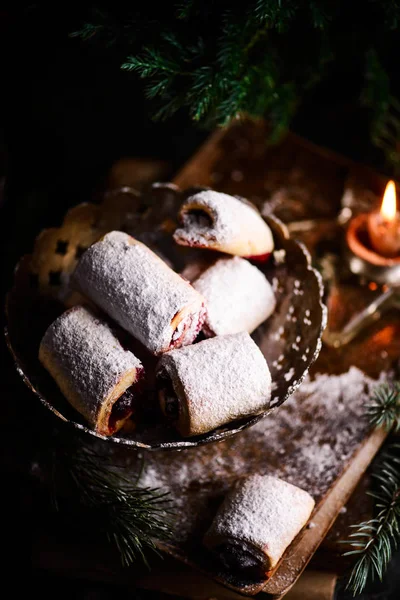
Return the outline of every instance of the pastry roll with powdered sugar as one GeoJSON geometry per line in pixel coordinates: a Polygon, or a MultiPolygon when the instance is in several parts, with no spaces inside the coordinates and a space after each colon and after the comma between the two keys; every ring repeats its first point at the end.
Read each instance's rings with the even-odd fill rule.
{"type": "Polygon", "coordinates": [[[76,306],[66,311],[51,324],[42,338],[39,350],[39,359],[54,379],[67,400],[87,421],[97,432],[105,436],[110,436],[121,428],[134,411],[136,393],[144,372],[141,362],[132,352],[124,349],[108,325],[83,306],[76,306]]]}
{"type": "Polygon", "coordinates": [[[207,190],[195,194],[186,199],[179,210],[179,219],[182,226],[174,232],[174,239],[178,244],[215,250],[234,255],[250,258],[266,259],[274,249],[274,243],[271,231],[256,208],[245,201],[229,195],[211,190],[207,190]]]}
{"type": "Polygon", "coordinates": [[[271,315],[275,308],[276,303],[274,293],[268,280],[261,271],[246,260],[239,257],[220,258],[193,282],[193,287],[200,292],[207,302],[207,313],[203,329],[206,336],[221,335],[243,331],[252,332],[271,315]]]}
{"type": "Polygon", "coordinates": [[[91,246],[82,256],[73,274],[72,283],[81,292],[89,298],[122,327],[135,337],[155,355],[192,343],[201,329],[205,315],[204,299],[194,288],[145,245],[123,232],[113,231],[91,246]]]}
{"type": "Polygon", "coordinates": [[[225,498],[204,538],[204,544],[218,556],[227,569],[239,570],[251,578],[266,578],[271,570],[275,567],[286,549],[309,520],[315,505],[314,499],[304,490],[275,477],[264,475],[254,474],[239,480],[225,498]]]}
{"type": "Polygon", "coordinates": [[[161,409],[166,418],[171,421],[182,436],[187,437],[201,435],[229,422],[251,415],[259,414],[268,408],[271,394],[271,375],[265,359],[258,347],[246,331],[235,334],[215,337],[163,354],[157,366],[157,382],[161,409]]]}

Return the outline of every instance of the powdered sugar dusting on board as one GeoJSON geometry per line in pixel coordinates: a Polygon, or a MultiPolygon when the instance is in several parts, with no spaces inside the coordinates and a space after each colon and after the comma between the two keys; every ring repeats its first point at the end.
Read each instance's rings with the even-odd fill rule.
{"type": "Polygon", "coordinates": [[[209,516],[214,514],[219,501],[238,477],[255,472],[273,475],[308,491],[318,504],[342,471],[369,431],[369,425],[365,415],[365,404],[373,389],[379,382],[371,379],[354,366],[349,371],[339,376],[318,375],[312,380],[308,377],[291,397],[270,415],[239,435],[221,443],[178,452],[147,454],[141,485],[160,487],[171,492],[174,506],[180,509],[177,521],[176,540],[183,542],[194,536],[204,534],[204,526],[209,526],[209,516]],[[258,468],[261,463],[266,465],[263,469],[258,468]]]}
{"type": "Polygon", "coordinates": [[[193,283],[193,287],[203,295],[207,304],[207,314],[205,322],[208,330],[216,335],[221,335],[243,331],[252,332],[273,313],[276,302],[272,288],[265,276],[259,269],[246,260],[236,256],[237,257],[220,259],[199,276],[193,283]]]}
{"type": "Polygon", "coordinates": [[[182,333],[183,343],[191,343],[203,322],[205,314],[202,297],[191,285],[170,268],[146,246],[122,232],[113,231],[92,246],[82,255],[71,280],[80,290],[120,325],[140,341],[154,353],[158,354],[170,348],[175,328],[171,324],[173,319],[185,310],[184,319],[187,327],[182,333]]]}

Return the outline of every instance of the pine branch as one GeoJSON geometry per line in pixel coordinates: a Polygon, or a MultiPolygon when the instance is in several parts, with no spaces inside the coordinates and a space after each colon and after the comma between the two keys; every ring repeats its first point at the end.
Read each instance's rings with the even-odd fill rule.
{"type": "Polygon", "coordinates": [[[224,89],[224,78],[218,78],[213,68],[204,66],[195,71],[193,75],[193,82],[188,99],[190,103],[190,114],[195,121],[199,121],[203,119],[208,112],[210,111],[212,106],[223,93],[224,89]]]}
{"type": "Polygon", "coordinates": [[[71,33],[70,36],[72,38],[76,37],[86,41],[88,40],[103,30],[103,26],[101,24],[87,23],[82,26],[82,28],[78,30],[71,33]]]}
{"type": "MultiPolygon", "coordinates": [[[[68,486],[72,491],[77,504],[76,510],[85,512],[85,523],[89,530],[94,527],[105,535],[107,539],[117,547],[123,565],[128,566],[140,558],[148,567],[147,551],[158,553],[156,540],[169,540],[171,533],[171,520],[172,514],[168,495],[158,489],[138,487],[141,472],[133,482],[122,475],[120,471],[108,465],[105,458],[84,447],[72,452],[70,448],[64,451],[54,453],[53,471],[54,479],[53,496],[56,508],[60,509],[57,481],[64,476],[68,486]]],[[[69,504],[68,511],[72,510],[69,504]]]]}
{"type": "MultiPolygon", "coordinates": [[[[400,443],[394,443],[386,451],[382,452],[374,467],[372,474],[373,481],[377,486],[377,492],[369,492],[375,501],[376,518],[351,526],[354,531],[344,543],[348,544],[354,549],[345,553],[344,556],[356,555],[357,560],[352,569],[347,582],[347,588],[356,596],[364,590],[368,582],[378,579],[381,581],[394,552],[398,547],[400,540],[400,443]]],[[[392,382],[376,387],[372,397],[366,408],[366,415],[373,427],[396,431],[400,430],[400,382],[392,382]]]]}
{"type": "Polygon", "coordinates": [[[382,427],[388,431],[392,429],[396,432],[400,429],[400,382],[393,382],[395,383],[385,384],[376,388],[370,401],[366,407],[366,413],[372,426],[377,427],[382,427]]]}
{"type": "Polygon", "coordinates": [[[282,2],[282,0],[256,0],[255,5],[255,16],[260,22],[266,24],[269,28],[276,27],[281,32],[288,28],[289,24],[294,18],[299,8],[299,5],[295,3],[282,2]]]}
{"type": "MultiPolygon", "coordinates": [[[[149,110],[154,119],[164,119],[181,110],[186,111],[193,120],[208,127],[225,124],[242,114],[265,118],[270,122],[272,135],[276,138],[287,129],[302,100],[324,79],[329,81],[329,64],[338,66],[345,61],[349,71],[357,69],[366,61],[365,84],[356,76],[360,89],[356,92],[370,122],[370,140],[380,151],[389,168],[394,170],[394,176],[400,172],[400,100],[390,88],[390,72],[397,41],[392,32],[400,29],[400,2],[396,0],[371,0],[366,3],[333,2],[329,0],[257,0],[236,4],[228,0],[206,3],[195,0],[177,0],[157,7],[150,0],[138,10],[131,5],[90,12],[89,22],[78,28],[72,35],[92,42],[99,40],[126,58],[120,61],[123,70],[146,80],[145,93],[150,100],[149,110]],[[201,91],[202,77],[207,82],[201,91]]],[[[344,101],[348,91],[344,88],[344,101]]]]}
{"type": "Polygon", "coordinates": [[[85,41],[100,37],[104,38],[107,46],[112,46],[118,38],[120,34],[120,29],[117,25],[111,14],[104,10],[96,7],[91,10],[91,21],[85,23],[78,29],[68,34],[72,38],[79,38],[85,41]]]}
{"type": "Polygon", "coordinates": [[[186,0],[177,3],[176,11],[176,15],[178,19],[185,20],[187,20],[190,16],[194,8],[195,2],[195,0],[186,0]]]}
{"type": "Polygon", "coordinates": [[[400,539],[400,459],[398,453],[400,447],[398,443],[392,445],[382,456],[372,475],[379,487],[377,492],[371,492],[370,495],[374,497],[377,510],[379,511],[376,517],[370,520],[351,526],[354,531],[344,543],[349,544],[354,549],[345,553],[343,556],[356,555],[358,559],[352,570],[346,586],[355,596],[361,593],[365,588],[368,582],[378,579],[381,581],[395,550],[397,549],[400,539]]]}
{"type": "Polygon", "coordinates": [[[161,55],[159,51],[153,48],[145,48],[143,52],[140,56],[131,56],[127,57],[126,62],[122,64],[121,69],[129,71],[137,71],[140,75],[141,78],[149,78],[157,75],[161,72],[167,73],[171,76],[174,76],[180,73],[180,65],[171,59],[172,58],[167,59],[161,55]]]}

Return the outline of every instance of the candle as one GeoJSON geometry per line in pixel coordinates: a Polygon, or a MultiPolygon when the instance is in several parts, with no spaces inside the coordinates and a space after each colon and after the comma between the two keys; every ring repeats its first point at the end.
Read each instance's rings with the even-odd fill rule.
{"type": "Polygon", "coordinates": [[[396,193],[395,185],[393,181],[389,181],[386,187],[382,203],[380,210],[375,210],[368,214],[367,225],[370,242],[374,250],[383,257],[392,258],[400,255],[400,217],[397,212],[396,193]]]}

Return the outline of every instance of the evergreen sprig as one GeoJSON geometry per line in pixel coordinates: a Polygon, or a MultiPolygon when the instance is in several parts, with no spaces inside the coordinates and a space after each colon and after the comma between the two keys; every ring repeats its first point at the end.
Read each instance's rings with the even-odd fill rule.
{"type": "Polygon", "coordinates": [[[366,405],[366,413],[372,426],[377,427],[383,427],[388,431],[392,429],[396,432],[400,429],[400,382],[392,382],[394,383],[384,384],[376,388],[369,403],[366,405]]]}
{"type": "MultiPolygon", "coordinates": [[[[356,555],[357,559],[350,572],[346,586],[355,596],[361,593],[368,583],[377,579],[381,581],[394,552],[400,543],[400,443],[393,443],[384,451],[380,454],[372,471],[372,477],[376,491],[366,492],[375,499],[376,516],[370,520],[351,526],[353,530],[348,539],[341,542],[351,546],[353,550],[346,552],[344,556],[356,555]]],[[[366,416],[373,427],[395,432],[400,429],[400,382],[395,381],[376,386],[370,401],[366,407],[366,416]]]]}
{"type": "Polygon", "coordinates": [[[344,553],[345,556],[356,555],[358,560],[353,567],[346,586],[355,596],[362,592],[368,582],[378,579],[381,581],[394,552],[399,545],[400,537],[400,459],[399,454],[400,444],[396,443],[383,453],[372,475],[378,488],[376,492],[368,492],[375,499],[376,517],[352,526],[353,532],[344,543],[349,544],[354,549],[344,553]]]}
{"type": "MultiPolygon", "coordinates": [[[[107,458],[84,446],[73,452],[69,447],[66,452],[59,449],[53,455],[53,503],[56,509],[60,510],[62,495],[60,491],[60,483],[63,489],[66,485],[72,494],[76,510],[85,514],[83,521],[88,529],[100,531],[118,549],[122,564],[127,567],[139,558],[148,566],[147,555],[148,551],[159,553],[155,540],[164,541],[170,539],[172,512],[170,508],[169,495],[156,488],[143,488],[138,485],[140,479],[141,469],[134,481],[125,477],[115,466],[107,464],[107,458]]],[[[71,510],[70,502],[67,509],[71,510]]]]}
{"type": "Polygon", "coordinates": [[[182,110],[186,110],[193,120],[209,127],[226,124],[244,114],[256,117],[267,117],[271,125],[271,133],[277,137],[286,130],[302,101],[320,81],[326,80],[333,73],[344,71],[354,73],[355,88],[350,93],[346,86],[334,84],[336,93],[343,87],[344,103],[348,101],[348,93],[360,99],[360,106],[368,114],[373,142],[382,150],[387,162],[400,170],[400,149],[398,145],[400,122],[398,91],[391,88],[390,72],[395,72],[397,63],[393,62],[398,43],[394,34],[400,27],[400,4],[391,0],[346,1],[318,0],[251,0],[246,3],[233,3],[229,0],[210,2],[172,0],[161,5],[149,0],[138,8],[132,5],[94,9],[90,17],[84,19],[73,33],[74,37],[114,46],[121,59],[121,68],[146,81],[145,93],[151,102],[149,106],[154,118],[165,119],[182,110]]]}

